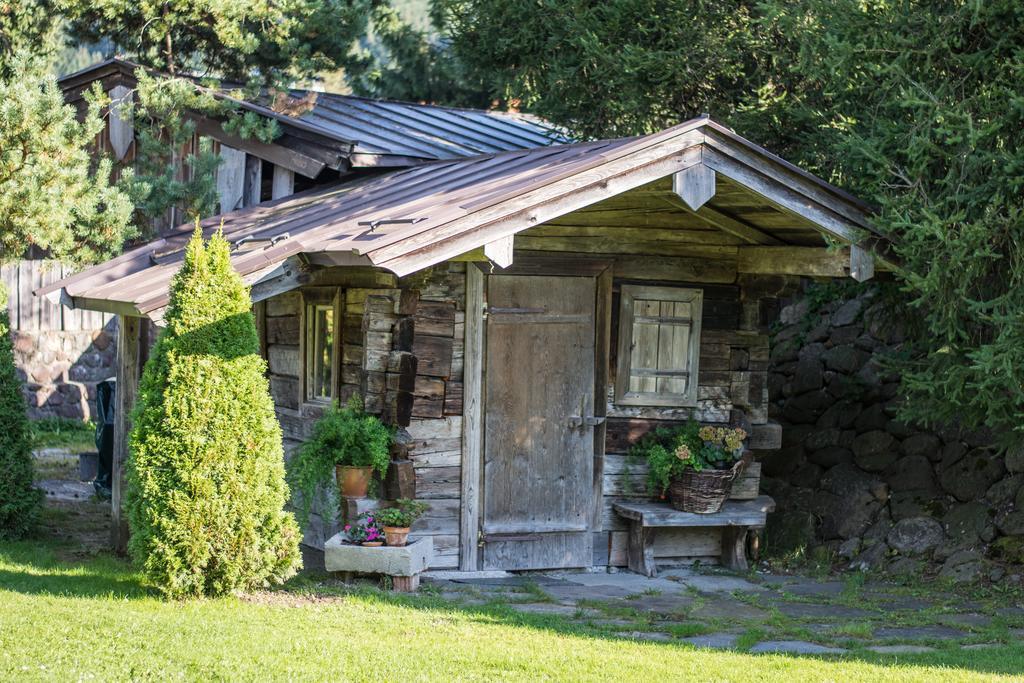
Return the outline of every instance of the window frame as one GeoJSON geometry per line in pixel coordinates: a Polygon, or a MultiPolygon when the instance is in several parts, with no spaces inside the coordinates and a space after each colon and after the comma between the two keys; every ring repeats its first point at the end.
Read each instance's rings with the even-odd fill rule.
{"type": "Polygon", "coordinates": [[[660,407],[696,407],[698,400],[699,370],[702,319],[703,315],[703,292],[701,288],[628,284],[621,286],[620,292],[617,358],[614,399],[616,405],[660,407]],[[666,394],[654,392],[630,392],[629,387],[632,367],[633,329],[635,318],[634,303],[637,299],[671,301],[691,304],[691,310],[689,338],[686,353],[688,362],[687,373],[687,391],[683,394],[666,394]]]}
{"type": "Polygon", "coordinates": [[[343,332],[342,328],[343,318],[341,289],[333,287],[316,287],[301,289],[300,353],[301,365],[300,402],[305,404],[328,405],[337,399],[339,395],[341,368],[342,338],[343,332]],[[330,386],[330,396],[312,396],[313,377],[315,345],[312,328],[316,320],[316,308],[331,307],[333,316],[334,334],[332,346],[330,386]]]}

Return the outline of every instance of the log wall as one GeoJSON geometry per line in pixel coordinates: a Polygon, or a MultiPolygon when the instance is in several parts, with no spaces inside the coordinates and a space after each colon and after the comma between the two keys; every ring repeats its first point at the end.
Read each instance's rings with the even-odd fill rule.
{"type": "MultiPolygon", "coordinates": [[[[752,431],[751,447],[771,447],[778,439],[777,426],[767,422],[768,323],[775,318],[774,299],[795,284],[791,277],[738,274],[734,253],[697,245],[691,257],[676,249],[671,256],[645,257],[601,253],[612,265],[612,337],[608,371],[606,436],[602,475],[601,526],[595,538],[594,565],[625,565],[626,528],[611,510],[615,501],[647,498],[644,463],[629,464],[626,456],[631,446],[650,429],[694,418],[704,423],[739,424],[752,431]],[[693,408],[618,406],[614,402],[619,295],[623,283],[700,287],[704,293],[697,406],[693,408]]],[[[413,528],[414,537],[433,536],[436,567],[458,567],[462,446],[466,263],[449,262],[392,282],[387,287],[361,288],[342,285],[343,321],[339,396],[343,400],[356,393],[363,396],[366,409],[404,427],[402,447],[414,468],[417,498],[429,502],[429,511],[413,528]]],[[[267,300],[263,314],[271,384],[285,436],[286,452],[289,456],[308,435],[322,408],[301,402],[300,293],[292,292],[267,300]]],[[[713,560],[720,552],[719,531],[711,529],[660,532],[655,552],[660,561],[713,560]]],[[[316,516],[305,538],[315,548],[338,529],[335,521],[316,516]]],[[[756,496],[756,478],[751,478],[736,494],[740,497],[756,496]]],[[[544,239],[528,242],[529,251],[517,252],[517,257],[536,254],[544,239]]],[[[594,258],[593,252],[558,252],[562,258],[594,258]]]]}
{"type": "MultiPolygon", "coordinates": [[[[363,396],[365,409],[398,425],[415,473],[416,497],[429,505],[428,511],[413,527],[412,537],[433,536],[436,568],[457,567],[462,416],[462,355],[464,320],[463,308],[465,264],[456,263],[437,267],[403,280],[398,287],[343,287],[339,400],[346,402],[353,394],[363,396]],[[407,406],[403,401],[402,358],[410,353],[416,358],[416,371],[407,406]]],[[[292,291],[267,300],[258,314],[276,411],[282,427],[286,459],[291,457],[304,440],[310,438],[315,420],[322,415],[323,405],[302,401],[301,323],[302,292],[292,291]]],[[[339,530],[337,515],[315,510],[303,541],[312,547],[323,548],[324,541],[339,530]]]]}

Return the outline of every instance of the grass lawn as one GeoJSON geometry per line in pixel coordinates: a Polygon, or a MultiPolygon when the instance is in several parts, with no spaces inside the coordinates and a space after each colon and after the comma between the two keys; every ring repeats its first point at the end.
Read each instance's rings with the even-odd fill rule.
{"type": "Polygon", "coordinates": [[[74,454],[82,452],[96,452],[95,437],[95,424],[91,422],[62,418],[44,418],[30,422],[31,436],[34,448],[63,448],[74,454]]]}
{"type": "Polygon", "coordinates": [[[45,535],[41,540],[0,544],[0,680],[126,680],[182,678],[188,680],[618,680],[665,681],[669,680],[850,681],[1019,680],[1024,668],[1024,649],[1017,647],[940,651],[930,654],[828,659],[693,649],[684,644],[641,642],[598,634],[563,617],[519,614],[503,606],[457,607],[435,596],[400,597],[373,590],[350,590],[324,577],[300,577],[284,589],[246,597],[178,603],[159,600],[140,584],[138,576],[122,561],[105,554],[91,554],[72,543],[45,535]]]}

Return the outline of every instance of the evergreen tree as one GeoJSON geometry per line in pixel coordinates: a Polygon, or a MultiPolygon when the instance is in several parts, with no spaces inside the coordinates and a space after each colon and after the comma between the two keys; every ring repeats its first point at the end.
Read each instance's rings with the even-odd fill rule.
{"type": "Polygon", "coordinates": [[[126,500],[131,535],[129,550],[149,581],[170,597],[226,594],[288,579],[299,564],[299,530],[292,515],[282,510],[289,496],[285,481],[281,434],[275,415],[246,288],[230,263],[228,243],[217,233],[205,246],[198,228],[186,250],[184,263],[172,282],[165,328],[158,339],[143,372],[130,440],[126,500]]]}
{"type": "Polygon", "coordinates": [[[41,74],[37,64],[21,56],[12,68],[12,76],[0,79],[0,261],[19,258],[32,246],[49,251],[54,257],[75,263],[95,262],[119,252],[126,239],[133,235],[131,198],[125,190],[131,176],[127,174],[123,183],[112,184],[110,161],[95,162],[90,152],[93,141],[102,127],[100,101],[96,97],[80,123],[74,108],[66,104],[54,77],[41,74]]]}
{"type": "Polygon", "coordinates": [[[53,59],[59,50],[59,28],[60,16],[55,10],[52,0],[0,0],[0,77],[8,78],[14,73],[12,69],[19,55],[30,54],[35,57],[53,59]]]}
{"type": "Polygon", "coordinates": [[[4,425],[0,433],[0,539],[16,539],[22,537],[34,527],[42,499],[42,492],[33,486],[33,475],[32,452],[21,382],[15,371],[12,352],[6,291],[0,283],[0,424],[4,425]]]}
{"type": "Polygon", "coordinates": [[[193,72],[246,82],[255,79],[262,84],[310,76],[319,71],[337,68],[349,54],[355,42],[365,31],[373,0],[165,0],[161,2],[141,2],[137,0],[59,0],[70,20],[70,31],[80,43],[97,43],[105,39],[112,41],[118,49],[148,66],[167,73],[193,72]]]}
{"type": "Polygon", "coordinates": [[[344,75],[353,93],[360,96],[427,103],[460,107],[487,108],[495,103],[489,88],[482,78],[470,73],[454,53],[445,37],[407,22],[393,4],[383,4],[375,8],[370,34],[365,48],[348,60],[344,75]]]}

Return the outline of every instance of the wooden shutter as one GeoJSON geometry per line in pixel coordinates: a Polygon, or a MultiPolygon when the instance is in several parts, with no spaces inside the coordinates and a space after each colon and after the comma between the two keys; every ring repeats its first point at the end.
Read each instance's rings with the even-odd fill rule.
{"type": "Polygon", "coordinates": [[[621,290],[621,299],[617,374],[616,381],[616,403],[623,405],[668,406],[695,406],[697,401],[698,372],[703,290],[682,288],[624,285],[621,290]]]}

